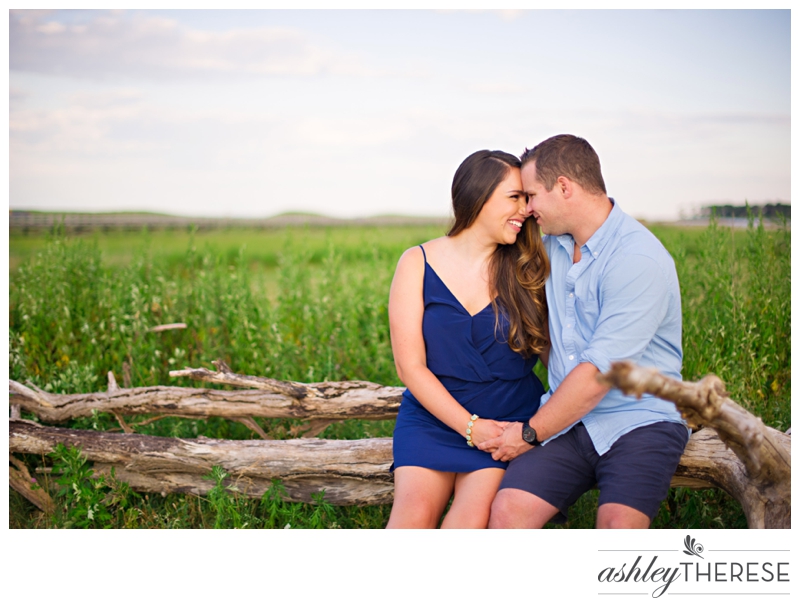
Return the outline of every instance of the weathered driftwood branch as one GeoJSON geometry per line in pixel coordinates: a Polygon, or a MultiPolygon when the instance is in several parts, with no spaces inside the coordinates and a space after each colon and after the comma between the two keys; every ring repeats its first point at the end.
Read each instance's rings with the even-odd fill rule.
{"type": "Polygon", "coordinates": [[[186,329],[188,324],[181,322],[177,323],[158,325],[150,328],[146,331],[157,333],[171,330],[180,329],[186,329]]]}
{"type": "Polygon", "coordinates": [[[98,474],[109,472],[113,465],[117,479],[129,483],[132,489],[146,492],[206,494],[214,484],[205,478],[214,465],[222,466],[230,476],[228,480],[233,489],[248,496],[261,497],[275,479],[281,479],[292,501],[312,502],[311,494],[325,490],[325,501],[338,505],[386,504],[392,501],[393,481],[389,468],[392,461],[391,438],[343,440],[302,439],[278,441],[248,440],[184,439],[132,434],[126,435],[44,426],[22,420],[9,422],[9,451],[18,453],[48,454],[59,444],[79,447],[98,474]]]}
{"type": "Polygon", "coordinates": [[[141,415],[176,416],[191,418],[204,418],[215,416],[255,423],[252,418],[287,418],[326,422],[355,418],[375,420],[391,419],[396,417],[402,397],[403,387],[385,387],[371,382],[353,381],[306,384],[276,381],[271,379],[240,375],[225,371],[213,372],[202,368],[170,373],[176,376],[185,376],[210,382],[224,383],[255,390],[220,390],[209,388],[194,388],[158,386],[120,389],[110,373],[109,391],[100,393],[61,395],[26,386],[9,379],[10,404],[35,414],[44,423],[60,423],[78,417],[91,416],[93,411],[112,413],[119,416],[141,415]]]}
{"type": "MultiPolygon", "coordinates": [[[[326,499],[334,505],[389,504],[393,498],[392,476],[389,470],[392,460],[392,440],[388,438],[352,440],[318,440],[254,441],[168,438],[143,435],[125,435],[44,426],[22,420],[10,422],[10,451],[33,454],[48,454],[59,443],[78,446],[93,465],[97,474],[106,473],[114,466],[117,478],[130,484],[133,490],[146,492],[206,494],[214,483],[204,478],[215,464],[221,466],[230,474],[230,483],[240,493],[259,498],[269,488],[271,479],[281,479],[294,501],[310,502],[313,493],[325,490],[326,499]]],[[[672,485],[679,487],[706,488],[716,487],[716,459],[735,459],[710,429],[693,435],[672,485]]]]}
{"type": "Polygon", "coordinates": [[[24,463],[13,456],[9,455],[9,482],[10,486],[39,509],[47,513],[52,513],[55,509],[55,505],[51,497],[43,487],[39,486],[37,482],[32,476],[24,463]]]}
{"type": "MultiPolygon", "coordinates": [[[[21,421],[10,421],[10,450],[26,453],[49,453],[57,443],[80,446],[100,474],[116,465],[118,477],[139,491],[204,493],[213,485],[203,477],[215,463],[226,468],[239,492],[260,497],[275,477],[283,480],[293,500],[309,501],[312,493],[325,489],[327,499],[336,504],[373,504],[391,502],[391,438],[348,441],[237,441],[204,439],[189,440],[133,435],[122,436],[105,433],[43,427],[21,421]]],[[[251,389],[226,391],[205,388],[149,387],[121,390],[110,373],[108,392],[83,395],[57,395],[10,381],[11,405],[34,413],[44,422],[61,422],[77,416],[91,416],[92,410],[112,412],[126,428],[122,415],[151,414],[149,422],[165,416],[203,417],[216,416],[239,420],[257,432],[261,429],[252,417],[306,419],[315,433],[332,421],[350,418],[389,419],[397,415],[403,387],[385,387],[367,382],[345,382],[305,384],[234,374],[223,362],[215,362],[220,370],[188,369],[170,374],[251,389]]],[[[790,436],[767,426],[729,399],[719,378],[709,377],[697,383],[678,382],[654,372],[623,363],[614,365],[604,380],[631,394],[651,393],[673,402],[693,426],[709,426],[691,437],[671,484],[676,487],[723,488],[743,505],[750,527],[786,528],[790,526],[790,436]]]]}
{"type": "Polygon", "coordinates": [[[679,381],[665,376],[654,369],[643,368],[629,362],[618,362],[600,379],[628,394],[640,395],[648,393],[673,402],[690,425],[710,427],[694,435],[681,460],[676,476],[696,480],[705,480],[725,490],[742,504],[750,528],[791,528],[791,436],[770,427],[729,398],[721,380],[715,376],[708,376],[696,383],[679,381]],[[713,429],[719,438],[716,443],[708,429],[713,429]],[[726,446],[734,453],[735,457],[721,446],[726,446]]]}
{"type": "Polygon", "coordinates": [[[298,400],[303,399],[310,394],[316,396],[316,391],[309,390],[309,385],[291,381],[283,381],[262,377],[234,373],[224,361],[217,359],[214,363],[219,371],[212,371],[205,368],[187,368],[183,370],[174,370],[169,372],[170,377],[186,377],[197,380],[246,388],[261,389],[298,400]]]}

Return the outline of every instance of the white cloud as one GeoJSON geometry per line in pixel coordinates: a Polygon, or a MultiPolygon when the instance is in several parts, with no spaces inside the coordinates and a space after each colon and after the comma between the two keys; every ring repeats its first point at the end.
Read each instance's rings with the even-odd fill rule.
{"type": "MultiPolygon", "coordinates": [[[[417,47],[417,38],[395,39],[357,19],[358,31],[312,24],[289,27],[248,27],[224,30],[135,13],[89,11],[81,15],[13,10],[11,17],[9,144],[11,205],[23,208],[149,209],[188,214],[262,216],[293,209],[347,216],[381,213],[446,214],[450,179],[460,161],[478,148],[503,149],[515,154],[556,133],[569,132],[586,137],[599,151],[607,183],[626,210],[644,218],[675,214],[676,204],[702,200],[788,198],[790,179],[790,114],[779,104],[712,103],[692,89],[690,102],[662,94],[664,89],[634,79],[629,90],[601,70],[596,76],[604,81],[587,97],[570,85],[560,86],[543,67],[551,61],[518,64],[503,55],[461,52],[476,47],[474,36],[433,37],[417,47]],[[365,60],[381,68],[381,79],[336,77],[378,74],[365,66],[365,60]],[[362,51],[361,56],[324,47],[362,51]],[[642,87],[648,95],[629,94],[642,87]]],[[[436,19],[491,24],[504,41],[507,29],[494,14],[481,19],[436,19]]]]}
{"type": "Polygon", "coordinates": [[[36,27],[35,30],[40,33],[47,35],[48,34],[55,34],[65,32],[67,27],[62,24],[55,22],[48,22],[44,24],[36,27]]]}
{"type": "Polygon", "coordinates": [[[106,80],[110,78],[133,77],[160,80],[190,77],[293,76],[311,76],[327,74],[369,76],[378,75],[377,71],[366,66],[357,55],[324,48],[317,45],[301,30],[283,27],[265,27],[217,32],[197,30],[181,25],[176,20],[103,12],[81,24],[62,24],[48,19],[51,15],[30,11],[13,11],[10,17],[10,70],[106,80]]]}
{"type": "Polygon", "coordinates": [[[78,91],[71,93],[68,97],[69,105],[77,106],[88,109],[99,110],[133,105],[143,100],[143,95],[139,90],[128,88],[121,88],[104,91],[78,91]]]}

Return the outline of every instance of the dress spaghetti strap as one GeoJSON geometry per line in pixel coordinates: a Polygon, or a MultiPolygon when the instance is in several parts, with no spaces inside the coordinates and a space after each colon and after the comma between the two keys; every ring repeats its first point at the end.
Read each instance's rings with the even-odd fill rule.
{"type": "Polygon", "coordinates": [[[419,246],[423,253],[424,261],[427,265],[427,259],[425,251],[421,244],[419,246]]]}
{"type": "MultiPolygon", "coordinates": [[[[423,310],[421,329],[425,345],[425,364],[451,396],[469,412],[483,418],[512,422],[529,420],[537,409],[544,390],[540,380],[531,372],[537,357],[526,359],[510,349],[507,341],[508,321],[503,315],[497,321],[491,305],[471,316],[429,264],[424,246],[420,245],[425,260],[421,286],[423,310]]],[[[441,471],[462,473],[487,468],[506,468],[506,463],[493,460],[492,455],[469,446],[462,435],[442,422],[427,410],[410,391],[405,390],[395,424],[393,447],[394,467],[412,466],[441,471]]]]}

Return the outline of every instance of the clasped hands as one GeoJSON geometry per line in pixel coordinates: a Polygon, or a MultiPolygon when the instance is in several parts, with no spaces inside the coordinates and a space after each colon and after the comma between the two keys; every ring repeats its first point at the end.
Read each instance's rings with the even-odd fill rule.
{"type": "Polygon", "coordinates": [[[529,444],[522,439],[522,422],[508,422],[483,419],[477,419],[474,424],[472,434],[472,441],[478,449],[491,453],[494,460],[507,462],[513,459],[532,448],[529,444]]]}

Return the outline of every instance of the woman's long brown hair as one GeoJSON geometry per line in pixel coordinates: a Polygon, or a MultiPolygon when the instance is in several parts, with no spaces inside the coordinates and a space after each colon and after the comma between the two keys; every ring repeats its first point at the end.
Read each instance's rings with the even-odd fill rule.
{"type": "MultiPolygon", "coordinates": [[[[508,342],[511,349],[527,358],[545,350],[549,343],[545,282],[549,274],[549,261],[545,252],[538,226],[535,222],[526,220],[514,244],[498,246],[490,261],[490,274],[493,278],[493,304],[497,326],[502,313],[509,319],[508,342]]],[[[504,180],[512,167],[520,168],[520,160],[513,155],[500,151],[482,150],[471,155],[460,165],[454,177],[452,188],[452,201],[455,220],[446,236],[454,236],[472,225],[486,202],[500,183],[504,180]]]]}

